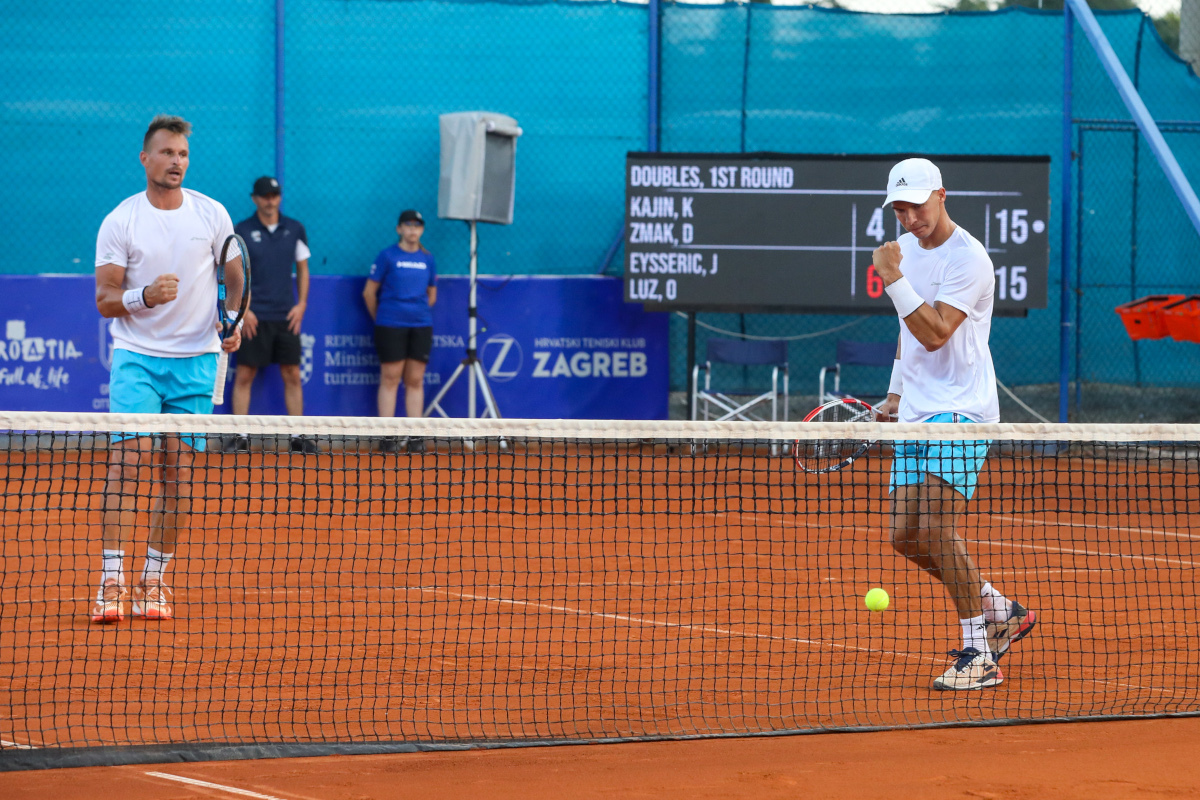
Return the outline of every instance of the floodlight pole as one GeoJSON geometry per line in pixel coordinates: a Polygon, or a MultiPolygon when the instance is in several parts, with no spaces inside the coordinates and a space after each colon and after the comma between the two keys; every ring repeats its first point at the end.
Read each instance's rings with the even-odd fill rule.
{"type": "Polygon", "coordinates": [[[485,402],[485,410],[482,416],[497,419],[501,416],[487,380],[485,372],[477,355],[477,233],[475,220],[468,220],[470,236],[469,287],[468,314],[468,336],[466,356],[425,410],[424,416],[429,417],[435,412],[445,418],[450,417],[441,406],[440,402],[462,373],[466,370],[468,385],[468,417],[473,419],[477,416],[476,393],[477,380],[485,402]]]}

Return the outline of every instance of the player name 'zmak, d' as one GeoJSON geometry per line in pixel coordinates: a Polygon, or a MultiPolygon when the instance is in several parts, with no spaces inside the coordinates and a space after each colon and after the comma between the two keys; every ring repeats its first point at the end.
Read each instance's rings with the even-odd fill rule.
{"type": "Polygon", "coordinates": [[[635,244],[661,243],[666,244],[676,244],[674,229],[675,223],[653,223],[631,222],[629,242],[635,244]]]}

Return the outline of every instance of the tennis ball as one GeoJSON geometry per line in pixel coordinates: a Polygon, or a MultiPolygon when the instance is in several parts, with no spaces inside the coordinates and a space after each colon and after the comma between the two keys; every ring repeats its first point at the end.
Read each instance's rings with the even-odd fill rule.
{"type": "Polygon", "coordinates": [[[887,609],[890,601],[889,596],[884,589],[876,587],[871,589],[866,593],[864,601],[867,608],[873,612],[881,612],[887,609]]]}

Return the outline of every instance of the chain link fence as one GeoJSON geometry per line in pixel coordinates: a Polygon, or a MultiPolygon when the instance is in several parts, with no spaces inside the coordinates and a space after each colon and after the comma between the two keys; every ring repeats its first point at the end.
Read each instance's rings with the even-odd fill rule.
{"type": "MultiPolygon", "coordinates": [[[[363,274],[374,253],[391,242],[397,211],[410,206],[427,211],[426,243],[447,275],[467,271],[467,226],[436,218],[439,113],[486,109],[514,116],[526,131],[518,146],[516,218],[512,226],[480,226],[480,271],[501,274],[620,274],[624,154],[646,148],[650,91],[660,99],[661,150],[684,152],[892,153],[1052,155],[1052,215],[1059,206],[1063,35],[1060,12],[1012,7],[988,13],[877,14],[814,6],[664,4],[661,13],[661,78],[654,88],[648,80],[649,22],[645,4],[595,2],[455,2],[448,0],[291,0],[286,3],[282,73],[285,212],[308,225],[316,273],[363,274]]],[[[146,125],[155,113],[180,113],[195,124],[187,186],[223,201],[236,220],[251,214],[250,184],[276,164],[276,3],[272,0],[225,0],[165,7],[142,0],[107,5],[75,0],[31,4],[0,0],[9,37],[0,57],[0,182],[9,189],[0,200],[7,222],[0,272],[86,273],[92,270],[95,234],[105,213],[144,185],[136,154],[146,125]]],[[[1189,256],[1200,243],[1152,156],[1129,127],[1128,114],[1092,51],[1076,32],[1075,107],[1076,127],[1079,252],[1072,308],[1078,322],[1071,368],[1075,418],[1082,420],[1200,418],[1185,401],[1200,382],[1195,344],[1129,341],[1111,308],[1139,293],[1198,291],[1189,256]]],[[[837,339],[895,340],[895,317],[700,314],[698,353],[710,334],[789,338],[795,411],[811,406],[819,369],[832,361],[837,339]]],[[[1060,220],[1052,219],[1049,306],[1022,319],[996,319],[991,342],[1000,380],[1039,415],[1058,418],[1060,220]]],[[[1200,81],[1163,41],[1156,23],[1138,11],[1100,13],[1100,23],[1157,120],[1200,121],[1200,81]]],[[[686,321],[671,318],[673,415],[685,413],[680,394],[687,382],[686,321]]],[[[1183,125],[1165,133],[1192,185],[1200,185],[1200,137],[1183,125]]],[[[843,378],[867,397],[883,393],[887,375],[866,369],[843,378]]],[[[1001,414],[1012,422],[1035,418],[1004,393],[1001,414]]]]}
{"type": "MultiPolygon", "coordinates": [[[[988,14],[885,15],[853,13],[834,8],[796,9],[751,4],[703,9],[672,5],[664,11],[663,80],[663,150],[831,153],[925,152],[930,154],[1051,155],[1050,289],[1047,307],[1022,318],[995,318],[991,343],[1002,390],[1001,417],[1012,422],[1059,418],[1061,220],[1053,219],[1061,183],[1063,21],[1060,13],[1015,8],[988,14]]],[[[1083,290],[1074,306],[1087,325],[1073,330],[1080,346],[1072,353],[1073,379],[1091,387],[1073,386],[1072,418],[1083,421],[1200,419],[1200,403],[1185,402],[1200,377],[1193,343],[1153,342],[1133,345],[1113,309],[1133,292],[1168,291],[1189,294],[1199,282],[1184,269],[1163,269],[1163,253],[1086,241],[1107,231],[1086,229],[1078,270],[1097,275],[1096,252],[1139,264],[1141,283],[1083,290]],[[1140,352],[1140,366],[1117,354],[1140,352]]],[[[897,338],[896,318],[700,313],[696,351],[702,359],[708,337],[750,335],[791,340],[793,415],[815,404],[818,370],[834,361],[837,340],[888,341],[897,338]]],[[[1100,14],[1102,26],[1155,118],[1200,120],[1200,82],[1162,42],[1149,18],[1138,12],[1100,14]]],[[[1142,146],[1139,193],[1156,208],[1138,216],[1142,236],[1163,248],[1194,248],[1200,242],[1149,150],[1142,146]]],[[[1074,111],[1077,118],[1126,121],[1129,116],[1099,61],[1076,30],[1074,111]]],[[[1100,214],[1101,226],[1129,218],[1135,181],[1129,133],[1119,160],[1101,157],[1087,180],[1107,182],[1109,191],[1088,195],[1092,213],[1100,214]]],[[[683,415],[687,374],[687,321],[677,314],[671,325],[673,412],[683,415]]],[[[887,391],[887,369],[848,368],[842,378],[854,391],[874,399],[887,391]]],[[[1191,181],[1200,184],[1200,138],[1180,135],[1168,139],[1191,181]]],[[[768,382],[763,370],[746,369],[741,377],[757,386],[768,382]]]]}

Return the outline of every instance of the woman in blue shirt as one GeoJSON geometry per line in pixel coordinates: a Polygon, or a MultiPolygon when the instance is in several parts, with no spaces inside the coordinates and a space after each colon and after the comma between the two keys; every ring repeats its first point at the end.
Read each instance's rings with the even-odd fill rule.
{"type": "Polygon", "coordinates": [[[432,307],[436,301],[436,263],[434,257],[420,243],[425,224],[421,214],[414,210],[405,210],[400,215],[397,227],[398,243],[382,251],[373,263],[363,294],[368,311],[375,321],[374,339],[381,364],[381,378],[378,391],[378,410],[381,417],[395,417],[397,392],[402,380],[405,387],[405,409],[408,417],[422,417],[424,398],[423,384],[425,371],[432,350],[432,307]]]}

